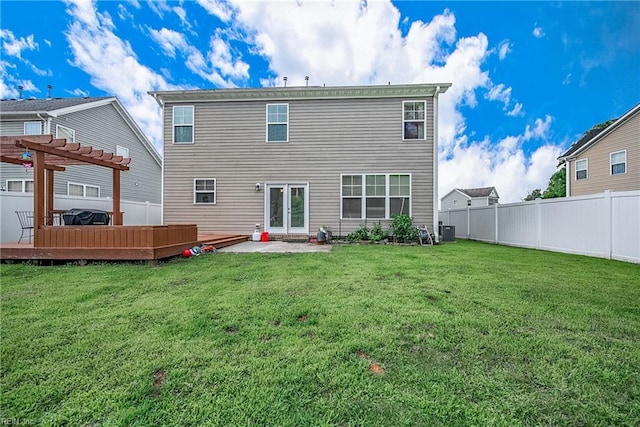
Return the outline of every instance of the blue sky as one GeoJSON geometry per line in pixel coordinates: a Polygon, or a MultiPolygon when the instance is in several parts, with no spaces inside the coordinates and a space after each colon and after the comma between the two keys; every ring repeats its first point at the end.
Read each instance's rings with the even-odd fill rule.
{"type": "Polygon", "coordinates": [[[534,187],[544,189],[557,164],[556,158],[594,124],[620,116],[640,102],[640,2],[545,2],[297,1],[186,0],[182,1],[1,1],[0,6],[0,98],[18,98],[18,84],[24,87],[23,97],[47,97],[47,84],[53,85],[53,97],[116,95],[161,152],[161,112],[146,91],[195,88],[279,86],[286,75],[289,85],[302,85],[307,74],[312,85],[339,85],[450,82],[454,85],[440,100],[439,189],[441,197],[453,188],[496,186],[502,203],[522,200],[534,187]]]}

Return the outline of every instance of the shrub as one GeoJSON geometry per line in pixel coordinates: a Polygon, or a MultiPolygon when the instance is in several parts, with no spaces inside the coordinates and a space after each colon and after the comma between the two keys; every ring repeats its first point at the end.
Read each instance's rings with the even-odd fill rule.
{"type": "Polygon", "coordinates": [[[409,215],[403,214],[396,214],[392,216],[392,220],[390,225],[394,238],[394,242],[412,242],[418,240],[418,231],[414,225],[413,227],[412,219],[409,215]]]}
{"type": "Polygon", "coordinates": [[[360,227],[354,231],[346,236],[346,240],[348,241],[367,240],[369,239],[369,230],[367,226],[363,224],[360,227]]]}
{"type": "Polygon", "coordinates": [[[370,240],[375,241],[375,242],[383,240],[386,236],[387,233],[384,232],[380,223],[378,223],[374,225],[370,231],[370,235],[369,236],[370,240]]]}

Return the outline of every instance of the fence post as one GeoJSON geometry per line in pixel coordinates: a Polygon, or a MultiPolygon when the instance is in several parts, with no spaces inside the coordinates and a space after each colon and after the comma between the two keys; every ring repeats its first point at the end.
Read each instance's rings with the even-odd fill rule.
{"type": "Polygon", "coordinates": [[[540,249],[541,245],[542,226],[541,225],[542,220],[541,219],[541,208],[540,204],[541,200],[540,198],[536,198],[535,201],[536,223],[536,249],[540,249]]]}
{"type": "Polygon", "coordinates": [[[471,207],[467,206],[467,240],[469,240],[471,236],[470,223],[470,208],[471,207]]]}
{"type": "Polygon", "coordinates": [[[604,190],[604,207],[605,211],[604,220],[605,221],[604,228],[606,234],[605,236],[605,245],[604,252],[605,258],[610,259],[612,258],[612,230],[613,226],[612,221],[612,203],[611,190],[604,190]]]}
{"type": "Polygon", "coordinates": [[[499,225],[498,214],[498,206],[497,202],[494,206],[494,211],[495,231],[495,239],[494,243],[497,244],[498,244],[498,236],[499,238],[498,229],[499,225]]]}
{"type": "Polygon", "coordinates": [[[145,225],[149,225],[149,217],[150,203],[149,201],[145,201],[145,225]]]}

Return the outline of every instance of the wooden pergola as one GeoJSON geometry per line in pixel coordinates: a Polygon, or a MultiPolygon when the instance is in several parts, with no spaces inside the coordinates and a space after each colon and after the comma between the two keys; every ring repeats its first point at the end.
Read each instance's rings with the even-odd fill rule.
{"type": "Polygon", "coordinates": [[[50,135],[21,135],[17,136],[0,136],[0,161],[23,166],[26,157],[30,158],[26,162],[32,162],[34,174],[34,241],[38,242],[38,230],[45,225],[45,220],[54,209],[54,171],[65,171],[65,167],[71,165],[93,165],[110,168],[113,172],[112,186],[113,214],[112,225],[122,225],[123,221],[122,214],[120,210],[120,172],[129,170],[128,165],[131,159],[88,146],[73,142],[69,142],[65,139],[57,139],[50,135]]]}

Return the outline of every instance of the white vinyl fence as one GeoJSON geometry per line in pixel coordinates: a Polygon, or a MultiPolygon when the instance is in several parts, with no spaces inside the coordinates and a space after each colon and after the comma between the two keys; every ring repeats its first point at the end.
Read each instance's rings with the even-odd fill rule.
{"type": "MultiPolygon", "coordinates": [[[[33,211],[34,193],[24,193],[0,192],[0,243],[17,242],[22,231],[15,211],[33,211]]],[[[123,225],[161,225],[162,205],[146,202],[137,202],[121,200],[121,209],[123,213],[123,225]]],[[[54,202],[55,209],[70,209],[74,208],[91,209],[97,209],[107,211],[111,211],[113,207],[111,199],[97,198],[88,198],[60,195],[55,195],[54,202]]]]}
{"type": "Polygon", "coordinates": [[[470,239],[501,244],[592,256],[640,263],[640,191],[631,191],[619,192],[607,191],[599,194],[567,198],[543,199],[527,202],[443,211],[439,212],[439,220],[444,225],[454,226],[456,238],[470,239]]]}

